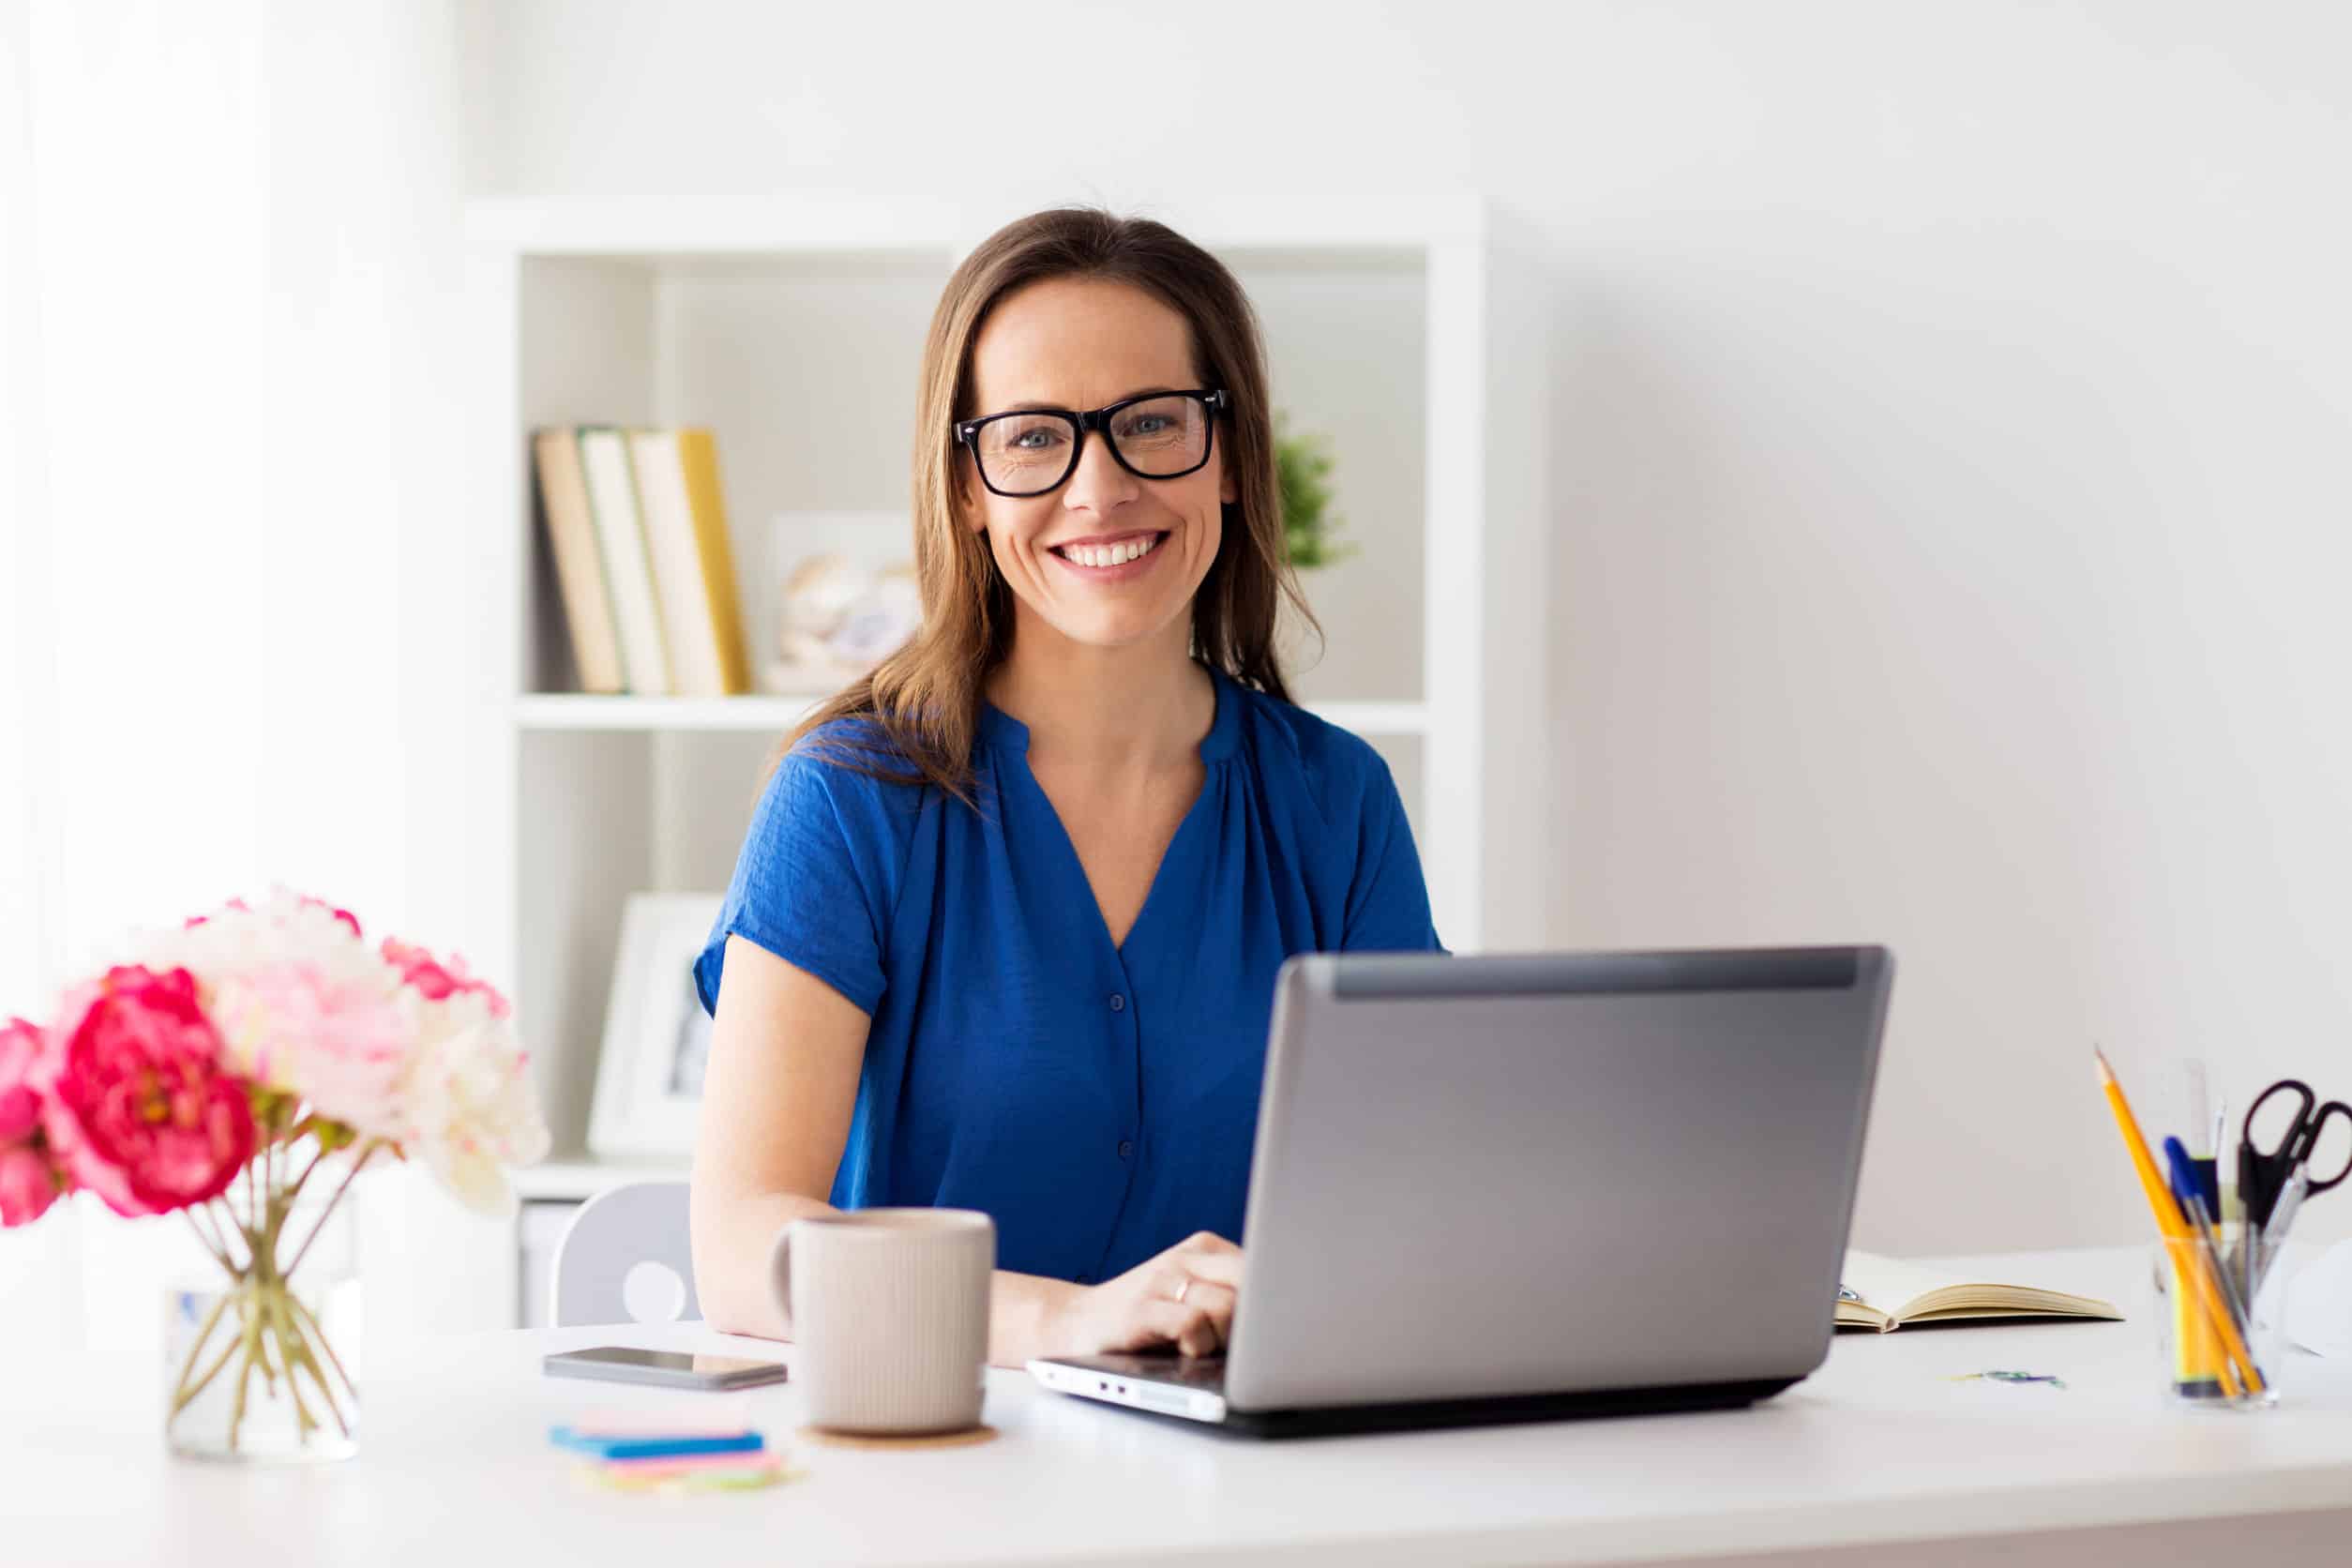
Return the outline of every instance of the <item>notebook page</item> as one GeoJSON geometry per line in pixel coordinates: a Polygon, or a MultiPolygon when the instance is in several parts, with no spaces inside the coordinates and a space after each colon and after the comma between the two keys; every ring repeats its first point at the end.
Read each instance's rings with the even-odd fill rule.
{"type": "Polygon", "coordinates": [[[1859,1294],[1865,1304],[1890,1315],[1899,1314],[1906,1305],[1931,1291],[1969,1281],[1911,1262],[1850,1249],[1846,1253],[1840,1283],[1859,1294]]]}

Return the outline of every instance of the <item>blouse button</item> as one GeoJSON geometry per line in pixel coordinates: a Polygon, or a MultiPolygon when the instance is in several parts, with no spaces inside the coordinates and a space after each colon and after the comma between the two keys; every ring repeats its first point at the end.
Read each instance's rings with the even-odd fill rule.
{"type": "Polygon", "coordinates": [[[1109,996],[1109,1005],[1113,1011],[1123,1011],[1125,1004],[1123,994],[1114,993],[1109,996]]]}
{"type": "Polygon", "coordinates": [[[1123,1159],[1131,1156],[1135,1146],[1131,1140],[1122,1140],[1118,1147],[1119,1155],[1123,1159]]]}

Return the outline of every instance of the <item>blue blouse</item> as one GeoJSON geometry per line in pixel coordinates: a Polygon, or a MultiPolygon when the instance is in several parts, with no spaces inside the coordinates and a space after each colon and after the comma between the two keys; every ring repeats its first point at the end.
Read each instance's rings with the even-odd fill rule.
{"type": "Polygon", "coordinates": [[[1385,760],[1354,734],[1214,671],[1216,716],[1199,748],[1207,777],[1171,840],[1126,940],[1115,948],[1073,843],[1027,763],[1028,727],[983,700],[973,759],[979,812],[932,786],[885,783],[807,754],[808,736],[783,760],[756,807],[727,895],[694,972],[702,1005],[715,1013],[728,936],[734,932],[830,984],[872,1018],[850,1130],[830,1199],[837,1208],[916,1204],[981,1210],[996,1221],[999,1268],[1089,1283],[1112,1277],[1201,1229],[1240,1242],[1274,974],[1291,953],[1333,949],[1440,950],[1409,822],[1385,760]]]}

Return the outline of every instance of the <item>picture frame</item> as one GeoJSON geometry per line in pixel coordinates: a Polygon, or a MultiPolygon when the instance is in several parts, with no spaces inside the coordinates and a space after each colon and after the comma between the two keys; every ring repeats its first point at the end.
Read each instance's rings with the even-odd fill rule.
{"type": "Polygon", "coordinates": [[[639,894],[626,899],[611,981],[587,1139],[591,1154],[602,1157],[677,1157],[690,1154],[699,1120],[702,1074],[708,1052],[712,1018],[702,1010],[692,970],[723,902],[723,894],[639,894]]]}

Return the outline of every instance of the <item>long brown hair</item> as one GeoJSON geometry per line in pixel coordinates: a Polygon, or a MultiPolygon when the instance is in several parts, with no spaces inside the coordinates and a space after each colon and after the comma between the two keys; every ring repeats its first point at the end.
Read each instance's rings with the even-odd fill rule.
{"type": "Polygon", "coordinates": [[[897,783],[929,783],[975,807],[972,757],[984,677],[1007,656],[1015,625],[1013,594],[996,566],[988,539],[957,520],[953,422],[979,412],[970,407],[972,349],[995,303],[1026,284],[1072,276],[1130,284],[1153,295],[1187,319],[1199,384],[1229,391],[1224,450],[1240,500],[1224,505],[1221,546],[1193,599],[1192,641],[1195,656],[1245,685],[1286,701],[1290,699],[1274,646],[1278,611],[1285,597],[1320,636],[1286,552],[1262,336],[1255,309],[1230,271],[1214,256],[1158,221],[1073,204],[1034,213],[1003,226],[967,255],[948,281],[932,319],[923,356],[913,446],[912,538],[923,620],[910,641],[803,719],[770,757],[768,775],[805,735],[835,719],[862,719],[810,747],[852,770],[897,783]]]}

